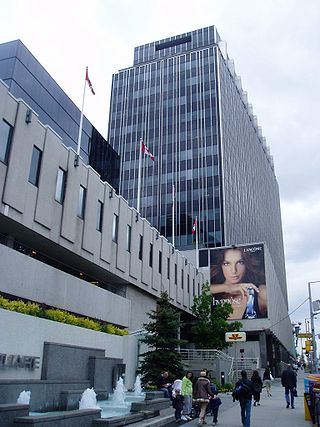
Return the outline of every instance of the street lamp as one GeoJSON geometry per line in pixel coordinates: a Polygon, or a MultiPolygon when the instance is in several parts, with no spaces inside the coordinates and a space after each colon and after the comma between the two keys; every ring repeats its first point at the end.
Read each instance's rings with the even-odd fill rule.
{"type": "Polygon", "coordinates": [[[311,282],[308,282],[309,304],[310,312],[311,328],[312,340],[313,353],[312,351],[312,372],[316,371],[317,373],[317,357],[316,340],[315,336],[314,317],[315,313],[313,311],[312,299],[311,294],[311,284],[318,283],[320,283],[320,281],[309,281],[311,282]]]}

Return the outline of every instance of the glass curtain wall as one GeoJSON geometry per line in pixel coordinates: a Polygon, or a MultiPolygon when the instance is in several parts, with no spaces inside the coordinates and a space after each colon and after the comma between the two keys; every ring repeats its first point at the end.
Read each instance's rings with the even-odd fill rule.
{"type": "Polygon", "coordinates": [[[136,48],[135,57],[135,66],[121,71],[113,76],[108,140],[119,154],[122,159],[120,173],[120,193],[128,200],[130,205],[136,207],[139,151],[139,141],[141,137],[155,157],[154,163],[147,157],[143,158],[140,214],[147,220],[172,242],[172,215],[173,191],[175,191],[175,245],[181,249],[194,249],[194,237],[191,232],[194,219],[198,217],[199,243],[200,247],[212,247],[221,245],[222,239],[220,158],[217,133],[216,62],[216,47],[213,41],[213,27],[136,48]]]}

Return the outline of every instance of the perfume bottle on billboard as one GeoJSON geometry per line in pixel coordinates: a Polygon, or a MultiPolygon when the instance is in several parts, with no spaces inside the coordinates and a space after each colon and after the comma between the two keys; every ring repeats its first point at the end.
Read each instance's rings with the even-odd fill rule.
{"type": "Polygon", "coordinates": [[[255,297],[254,290],[252,287],[249,287],[248,290],[248,299],[245,314],[245,319],[252,319],[257,318],[257,314],[254,308],[255,297]]]}

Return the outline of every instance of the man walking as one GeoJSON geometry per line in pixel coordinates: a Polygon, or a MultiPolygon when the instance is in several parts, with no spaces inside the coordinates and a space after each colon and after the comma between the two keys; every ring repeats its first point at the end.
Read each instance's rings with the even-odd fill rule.
{"type": "Polygon", "coordinates": [[[237,394],[236,399],[238,399],[240,404],[241,412],[241,418],[243,426],[250,427],[250,418],[251,414],[252,396],[254,391],[253,388],[253,383],[247,379],[247,372],[243,370],[241,373],[241,379],[236,383],[235,390],[237,390],[237,394]]]}
{"type": "Polygon", "coordinates": [[[287,368],[282,373],[281,382],[283,387],[285,387],[286,408],[289,408],[291,402],[291,408],[294,409],[294,396],[297,384],[296,374],[293,370],[291,365],[289,364],[287,368]]]}

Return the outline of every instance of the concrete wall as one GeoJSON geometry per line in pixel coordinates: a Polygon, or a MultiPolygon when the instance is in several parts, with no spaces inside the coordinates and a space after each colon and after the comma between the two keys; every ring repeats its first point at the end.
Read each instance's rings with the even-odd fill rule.
{"type": "MultiPolygon", "coordinates": [[[[8,92],[7,87],[0,81],[0,120],[4,119],[14,127],[8,164],[0,163],[0,233],[6,233],[30,247],[91,276],[122,290],[128,285],[144,292],[154,301],[160,296],[161,290],[168,290],[172,304],[190,313],[194,295],[197,295],[198,283],[203,283],[203,276],[177,251],[144,219],[138,216],[122,197],[116,195],[108,183],[102,182],[95,171],[81,162],[78,167],[74,167],[75,152],[63,145],[61,139],[53,130],[39,122],[35,113],[31,113],[31,123],[26,123],[25,118],[28,107],[24,102],[15,100],[8,92]],[[28,182],[33,145],[42,151],[42,159],[38,187],[28,182]],[[67,173],[65,196],[63,204],[55,200],[55,194],[57,174],[59,167],[67,173]],[[80,185],[86,189],[85,219],[77,217],[77,208],[80,185]],[[102,232],[96,230],[97,208],[99,200],[103,203],[103,225],[102,232]],[[119,230],[117,243],[112,238],[112,225],[115,214],[119,219],[119,230]],[[131,252],[127,251],[127,224],[132,227],[131,252]],[[143,260],[139,259],[139,235],[143,235],[143,260]],[[153,266],[149,265],[149,243],[153,244],[153,266]],[[195,280],[195,294],[192,289],[187,291],[187,274],[191,283],[195,280]],[[174,283],[174,264],[178,267],[178,281],[174,283]],[[159,273],[159,251],[162,251],[162,271],[159,273]],[[170,279],[167,278],[167,258],[170,258],[170,279]]],[[[130,310],[128,301],[119,311],[120,300],[93,288],[87,283],[87,290],[75,280],[71,280],[59,272],[33,265],[28,261],[23,261],[15,273],[11,270],[13,262],[9,263],[10,270],[4,281],[0,281],[0,291],[10,292],[11,274],[14,282],[12,293],[30,298],[41,298],[44,303],[71,309],[79,313],[88,315],[97,309],[96,316],[114,323],[135,328],[140,321],[135,320],[137,310],[130,310]],[[44,284],[43,278],[45,273],[49,283],[44,284]]],[[[5,264],[0,260],[0,278],[5,270],[5,264]]],[[[6,259],[11,256],[10,250],[6,259]]]]}
{"type": "Polygon", "coordinates": [[[137,339],[133,336],[127,336],[121,337],[61,323],[0,309],[0,324],[6,326],[0,328],[0,333],[1,353],[8,354],[31,356],[35,356],[40,357],[39,369],[14,368],[10,367],[0,369],[0,380],[5,379],[21,379],[36,380],[41,378],[43,357],[44,343],[47,342],[78,346],[104,351],[106,356],[110,358],[122,359],[127,366],[126,373],[126,385],[129,389],[133,386],[137,367],[135,363],[137,359],[137,339]]]}
{"type": "Polygon", "coordinates": [[[125,327],[129,326],[130,305],[130,300],[98,287],[92,284],[63,272],[14,250],[6,246],[0,245],[0,254],[1,264],[7,268],[1,268],[0,291],[9,294],[40,303],[44,302],[48,305],[90,317],[113,323],[125,327]]]}

